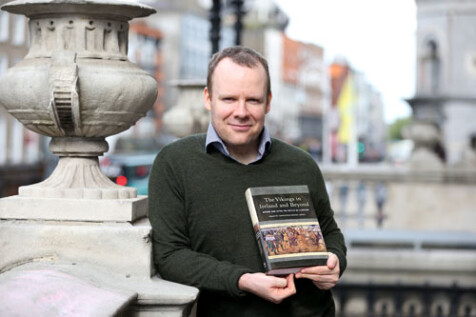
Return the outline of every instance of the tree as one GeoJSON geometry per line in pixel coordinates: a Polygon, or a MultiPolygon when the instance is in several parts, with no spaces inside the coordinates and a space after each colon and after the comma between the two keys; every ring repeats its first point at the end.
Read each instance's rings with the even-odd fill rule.
{"type": "Polygon", "coordinates": [[[412,117],[408,117],[404,118],[400,118],[394,121],[389,127],[388,134],[389,132],[389,139],[392,140],[401,140],[406,138],[403,134],[403,130],[408,127],[411,123],[412,119],[412,117]]]}

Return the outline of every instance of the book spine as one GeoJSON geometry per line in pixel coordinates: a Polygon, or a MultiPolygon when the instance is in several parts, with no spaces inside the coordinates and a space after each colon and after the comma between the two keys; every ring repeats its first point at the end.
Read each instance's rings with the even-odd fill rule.
{"type": "Polygon", "coordinates": [[[255,232],[256,239],[258,244],[258,247],[260,252],[263,265],[265,272],[267,272],[272,269],[271,268],[267,254],[266,254],[264,242],[262,237],[261,230],[258,228],[255,232]]]}
{"type": "Polygon", "coordinates": [[[258,219],[256,210],[254,205],[253,198],[252,194],[250,189],[247,189],[245,193],[247,203],[249,212],[253,227],[257,228],[256,227],[258,224],[258,219]]]}
{"type": "Polygon", "coordinates": [[[261,256],[262,261],[265,272],[267,272],[271,269],[271,265],[268,258],[266,251],[265,241],[263,241],[263,237],[261,231],[256,209],[255,207],[252,193],[249,188],[245,193],[247,203],[250,216],[254,230],[256,239],[261,256]]]}

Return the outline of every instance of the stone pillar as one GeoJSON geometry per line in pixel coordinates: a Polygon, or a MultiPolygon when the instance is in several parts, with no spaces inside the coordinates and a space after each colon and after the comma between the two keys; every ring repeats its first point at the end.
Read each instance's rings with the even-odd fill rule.
{"type": "Polygon", "coordinates": [[[413,122],[409,129],[409,137],[414,141],[414,149],[410,159],[410,167],[417,169],[427,169],[437,170],[444,167],[444,162],[441,156],[444,156],[444,148],[441,146],[442,138],[440,132],[440,128],[443,121],[442,109],[441,107],[442,99],[435,97],[424,97],[420,96],[407,100],[413,110],[413,122]],[[438,150],[443,151],[438,154],[438,150]]]}
{"type": "Polygon", "coordinates": [[[438,157],[435,151],[436,148],[441,139],[436,126],[430,122],[417,122],[412,123],[410,130],[410,136],[414,143],[414,149],[409,161],[411,168],[436,169],[441,169],[444,165],[440,157],[438,157]]]}
{"type": "Polygon", "coordinates": [[[171,83],[179,88],[178,104],[164,114],[163,120],[166,131],[178,137],[183,137],[192,134],[206,132],[210,121],[208,111],[204,108],[203,99],[203,90],[206,85],[205,80],[181,80],[171,83]]]}

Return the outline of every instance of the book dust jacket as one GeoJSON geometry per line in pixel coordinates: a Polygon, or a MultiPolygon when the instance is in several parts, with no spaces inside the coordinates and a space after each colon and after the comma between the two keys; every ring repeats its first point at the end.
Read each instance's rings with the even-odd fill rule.
{"type": "Polygon", "coordinates": [[[266,273],[272,275],[281,275],[298,272],[301,267],[325,265],[328,257],[327,250],[317,217],[313,206],[308,187],[304,186],[283,186],[255,187],[247,189],[245,194],[250,214],[266,273]]]}

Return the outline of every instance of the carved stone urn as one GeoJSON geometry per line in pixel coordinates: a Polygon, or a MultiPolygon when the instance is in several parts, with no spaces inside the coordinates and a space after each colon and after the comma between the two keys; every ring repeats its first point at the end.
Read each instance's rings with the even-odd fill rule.
{"type": "Polygon", "coordinates": [[[156,11],[152,8],[132,1],[84,0],[21,0],[8,3],[1,8],[11,13],[25,15],[29,18],[30,48],[25,58],[9,70],[0,79],[0,104],[27,128],[35,132],[51,137],[50,150],[60,157],[58,165],[49,178],[40,183],[19,188],[19,195],[27,197],[91,199],[122,199],[138,197],[135,189],[116,185],[103,174],[98,165],[98,156],[109,150],[105,137],[127,130],[151,108],[157,96],[157,85],[154,78],[127,59],[129,20],[150,15],[156,11]]]}

